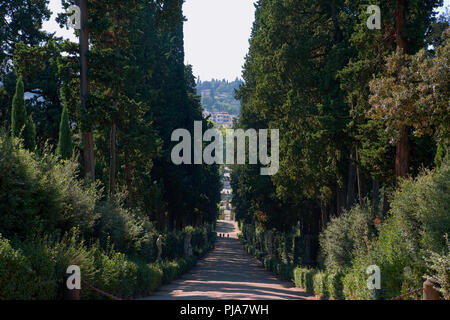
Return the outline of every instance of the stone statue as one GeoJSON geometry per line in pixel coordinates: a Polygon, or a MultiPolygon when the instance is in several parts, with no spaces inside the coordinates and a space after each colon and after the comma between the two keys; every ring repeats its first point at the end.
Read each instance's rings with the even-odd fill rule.
{"type": "Polygon", "coordinates": [[[164,244],[162,240],[162,235],[160,234],[156,241],[156,243],[158,250],[158,255],[157,259],[158,261],[161,260],[162,249],[162,245],[164,244]]]}
{"type": "Polygon", "coordinates": [[[186,234],[184,241],[184,252],[185,256],[192,256],[193,252],[191,242],[192,234],[188,233],[189,234],[186,234]]]}

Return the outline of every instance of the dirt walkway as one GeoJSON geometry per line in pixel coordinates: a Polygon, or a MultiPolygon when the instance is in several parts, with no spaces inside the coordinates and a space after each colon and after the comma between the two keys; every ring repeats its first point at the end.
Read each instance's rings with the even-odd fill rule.
{"type": "Polygon", "coordinates": [[[198,299],[260,299],[264,300],[273,299],[314,299],[302,290],[287,282],[280,281],[262,267],[258,261],[245,252],[237,237],[237,229],[235,223],[230,221],[219,221],[217,225],[217,232],[229,234],[231,238],[218,236],[215,249],[207,255],[204,259],[200,260],[195,268],[181,278],[163,287],[152,296],[145,298],[145,300],[198,299]]]}

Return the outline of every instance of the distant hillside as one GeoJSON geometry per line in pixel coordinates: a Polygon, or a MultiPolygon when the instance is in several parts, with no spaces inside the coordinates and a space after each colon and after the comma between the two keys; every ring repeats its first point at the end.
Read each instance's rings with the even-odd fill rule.
{"type": "Polygon", "coordinates": [[[197,83],[197,93],[202,97],[201,101],[204,109],[210,112],[227,112],[231,114],[238,115],[240,111],[240,102],[235,99],[235,94],[234,90],[238,88],[243,82],[237,78],[234,82],[229,82],[225,80],[220,80],[202,81],[199,79],[197,83]]]}

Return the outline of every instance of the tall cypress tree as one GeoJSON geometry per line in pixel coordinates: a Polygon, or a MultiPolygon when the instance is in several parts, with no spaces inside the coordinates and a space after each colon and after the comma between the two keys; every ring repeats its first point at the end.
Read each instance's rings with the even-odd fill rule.
{"type": "Polygon", "coordinates": [[[24,86],[21,75],[19,75],[16,82],[16,90],[13,98],[11,116],[11,128],[12,136],[19,137],[27,121],[27,117],[25,105],[24,92],[24,86]]]}
{"type": "Polygon", "coordinates": [[[60,126],[59,137],[56,153],[63,159],[69,159],[72,155],[72,146],[73,148],[72,139],[69,123],[69,120],[67,106],[68,105],[64,104],[62,113],[61,118],[60,126]]]}
{"type": "Polygon", "coordinates": [[[31,113],[27,118],[23,133],[24,145],[25,148],[31,151],[35,150],[36,142],[36,129],[31,113]]]}

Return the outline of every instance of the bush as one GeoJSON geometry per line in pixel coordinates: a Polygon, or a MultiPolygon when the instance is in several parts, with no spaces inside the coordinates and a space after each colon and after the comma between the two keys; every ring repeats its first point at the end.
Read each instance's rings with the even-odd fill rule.
{"type": "Polygon", "coordinates": [[[342,281],[345,274],[344,272],[340,271],[336,271],[328,273],[327,277],[326,282],[327,289],[326,290],[328,294],[330,299],[334,299],[339,300],[344,299],[343,290],[343,285],[342,281]]]}
{"type": "MultiPolygon", "coordinates": [[[[183,232],[174,231],[164,234],[163,257],[171,262],[153,263],[157,255],[156,240],[159,234],[145,215],[125,209],[120,202],[122,198],[118,193],[115,202],[101,202],[102,191],[97,184],[84,185],[78,178],[78,164],[73,160],[62,161],[47,151],[40,155],[28,152],[21,147],[19,141],[10,137],[4,132],[0,132],[0,231],[9,241],[0,236],[0,299],[62,299],[63,278],[69,265],[80,266],[82,279],[91,285],[122,298],[128,298],[138,295],[146,295],[179,276],[194,266],[197,260],[196,256],[184,258],[184,240],[187,232],[191,233],[194,255],[201,256],[210,249],[215,238],[215,234],[209,225],[196,228],[189,227],[183,232]]],[[[91,299],[104,298],[88,288],[81,290],[81,299],[91,299]]]]}
{"type": "Polygon", "coordinates": [[[24,243],[17,243],[17,247],[20,247],[23,254],[28,260],[30,268],[32,271],[33,278],[32,282],[35,287],[33,297],[33,299],[47,300],[56,299],[58,295],[58,291],[60,290],[59,284],[62,280],[58,281],[56,273],[56,261],[54,258],[54,251],[53,247],[48,239],[40,239],[30,240],[24,243]]]}
{"type": "Polygon", "coordinates": [[[283,280],[289,281],[293,281],[294,275],[294,270],[295,266],[291,264],[289,264],[281,263],[279,266],[279,277],[283,280]]]}
{"type": "Polygon", "coordinates": [[[134,295],[137,284],[138,272],[138,265],[132,261],[128,260],[124,254],[118,252],[114,252],[109,255],[103,254],[100,255],[100,265],[96,279],[96,283],[98,287],[107,292],[118,296],[125,299],[130,298],[134,295]]]}
{"type": "Polygon", "coordinates": [[[0,300],[32,299],[35,295],[35,291],[36,289],[33,277],[33,273],[28,259],[24,256],[20,250],[15,250],[7,239],[2,238],[0,234],[0,300]]]}
{"type": "Polygon", "coordinates": [[[320,235],[321,258],[324,264],[327,269],[337,269],[351,266],[352,260],[358,253],[367,251],[370,241],[375,238],[377,234],[374,222],[375,214],[371,208],[370,204],[367,202],[362,205],[357,205],[349,211],[344,213],[340,216],[332,219],[328,224],[326,228],[320,235]]]}
{"type": "Polygon", "coordinates": [[[313,279],[314,285],[314,294],[320,296],[324,298],[328,298],[329,296],[328,292],[327,279],[327,273],[323,272],[318,272],[314,275],[313,279]]]}
{"type": "Polygon", "coordinates": [[[447,237],[447,243],[448,249],[446,254],[439,254],[434,252],[430,252],[429,258],[427,260],[428,269],[430,270],[429,277],[433,278],[436,281],[438,285],[437,289],[440,291],[445,300],[450,300],[450,245],[447,237]]]}
{"type": "Polygon", "coordinates": [[[305,289],[306,293],[314,294],[314,277],[315,275],[318,271],[317,270],[299,267],[297,267],[294,271],[294,282],[296,286],[305,289]]]}
{"type": "Polygon", "coordinates": [[[83,234],[87,236],[92,235],[93,227],[98,215],[94,212],[95,204],[98,199],[97,186],[94,184],[88,187],[76,179],[78,172],[78,164],[74,161],[66,161],[62,162],[56,157],[47,152],[42,155],[31,153],[22,148],[17,140],[9,137],[3,131],[0,135],[0,213],[0,231],[7,239],[18,238],[22,240],[29,236],[45,233],[64,232],[69,230],[74,226],[78,226],[83,234]]]}
{"type": "Polygon", "coordinates": [[[160,263],[162,269],[163,275],[163,284],[167,284],[174,280],[178,279],[183,274],[195,266],[197,260],[195,256],[190,257],[182,258],[181,259],[170,261],[164,261],[160,263]]]}
{"type": "Polygon", "coordinates": [[[367,280],[368,276],[365,271],[366,271],[367,265],[366,263],[356,263],[354,267],[344,276],[343,280],[343,295],[346,300],[373,300],[377,299],[377,290],[368,289],[367,284],[367,280]]]}
{"type": "MultiPolygon", "coordinates": [[[[355,290],[365,288],[363,278],[367,278],[364,272],[368,265],[377,265],[382,270],[380,298],[391,298],[401,294],[406,293],[422,286],[425,274],[429,273],[425,259],[431,251],[445,256],[447,246],[444,235],[449,233],[450,217],[450,160],[448,156],[439,169],[433,172],[426,171],[413,180],[405,180],[401,183],[400,190],[395,196],[392,202],[388,218],[381,225],[378,240],[365,252],[360,252],[356,257],[352,267],[352,271],[346,282],[346,296],[356,296],[355,290]]],[[[373,295],[360,291],[363,298],[371,298],[373,295]]]]}
{"type": "Polygon", "coordinates": [[[147,264],[139,260],[134,262],[138,265],[137,276],[137,281],[135,291],[136,296],[146,296],[151,294],[152,292],[157,291],[162,284],[163,274],[161,267],[157,264],[147,264]]]}
{"type": "Polygon", "coordinates": [[[294,270],[294,282],[295,286],[301,288],[305,288],[305,273],[306,273],[308,269],[300,267],[296,267],[294,270]]]}
{"type": "Polygon", "coordinates": [[[112,244],[116,250],[132,256],[136,256],[146,261],[154,261],[157,257],[157,253],[156,240],[158,236],[157,232],[148,218],[134,212],[122,208],[119,203],[102,202],[97,205],[96,211],[101,215],[95,229],[95,233],[103,248],[112,244]]]}
{"type": "Polygon", "coordinates": [[[304,277],[305,281],[304,283],[305,287],[304,288],[306,292],[310,294],[314,294],[314,277],[317,272],[318,271],[313,269],[309,269],[305,272],[304,277]]]}

